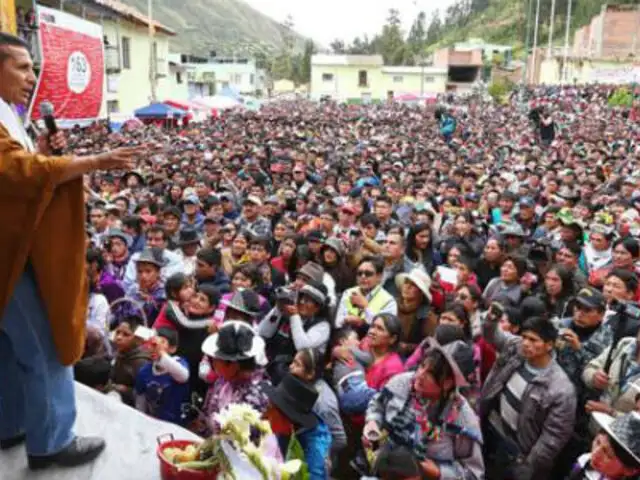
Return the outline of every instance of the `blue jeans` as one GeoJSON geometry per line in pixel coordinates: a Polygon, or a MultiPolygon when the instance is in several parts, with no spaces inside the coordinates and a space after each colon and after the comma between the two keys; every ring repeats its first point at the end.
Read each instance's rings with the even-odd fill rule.
{"type": "Polygon", "coordinates": [[[27,453],[31,455],[48,455],[56,453],[68,446],[75,437],[72,431],[76,416],[75,392],[72,366],[62,366],[58,358],[44,304],[40,296],[32,268],[28,265],[19,280],[0,321],[0,439],[8,439],[25,433],[27,453]]]}
{"type": "Polygon", "coordinates": [[[338,387],[338,397],[341,410],[348,414],[361,414],[365,413],[370,401],[377,392],[376,390],[369,387],[363,375],[354,375],[343,381],[338,387]]]}

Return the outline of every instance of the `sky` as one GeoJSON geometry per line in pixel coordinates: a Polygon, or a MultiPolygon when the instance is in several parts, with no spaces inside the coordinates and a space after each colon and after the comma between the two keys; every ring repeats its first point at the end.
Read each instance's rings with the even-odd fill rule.
{"type": "Polygon", "coordinates": [[[429,20],[432,9],[439,8],[442,13],[455,0],[269,0],[243,0],[254,8],[280,22],[284,21],[288,14],[292,15],[294,22],[294,29],[300,33],[311,38],[326,47],[336,38],[342,39],[349,42],[357,36],[362,36],[365,32],[370,37],[379,32],[384,24],[390,8],[395,8],[399,10],[406,33],[420,10],[424,10],[429,20]]]}

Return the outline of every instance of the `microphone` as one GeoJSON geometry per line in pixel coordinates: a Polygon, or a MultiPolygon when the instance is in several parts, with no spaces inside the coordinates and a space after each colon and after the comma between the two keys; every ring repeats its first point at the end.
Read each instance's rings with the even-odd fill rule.
{"type": "MultiPolygon", "coordinates": [[[[54,115],[54,108],[51,102],[44,100],[40,105],[40,113],[43,120],[50,136],[51,136],[57,133],[59,129],[58,129],[54,115]]],[[[57,156],[61,156],[63,153],[62,149],[58,148],[52,148],[53,155],[57,156]]]]}

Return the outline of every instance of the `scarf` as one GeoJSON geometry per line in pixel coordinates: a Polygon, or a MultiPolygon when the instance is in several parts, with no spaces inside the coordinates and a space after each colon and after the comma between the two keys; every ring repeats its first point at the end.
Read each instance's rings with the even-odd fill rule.
{"type": "Polygon", "coordinates": [[[599,251],[595,250],[591,244],[587,243],[584,247],[583,252],[584,250],[585,259],[588,266],[589,270],[597,270],[602,268],[606,266],[611,262],[612,258],[612,252],[611,248],[603,251],[599,251]]]}
{"type": "Polygon", "coordinates": [[[411,406],[415,414],[416,421],[424,442],[426,444],[432,441],[438,441],[443,433],[451,429],[452,426],[456,426],[461,432],[464,428],[461,423],[460,412],[462,405],[461,396],[455,391],[440,415],[434,415],[439,408],[441,400],[426,399],[414,390],[413,390],[410,398],[411,406]]]}
{"type": "Polygon", "coordinates": [[[35,152],[35,147],[24,126],[23,123],[14,107],[10,105],[1,98],[0,99],[0,123],[8,132],[11,137],[22,145],[27,150],[30,152],[35,152]]]}

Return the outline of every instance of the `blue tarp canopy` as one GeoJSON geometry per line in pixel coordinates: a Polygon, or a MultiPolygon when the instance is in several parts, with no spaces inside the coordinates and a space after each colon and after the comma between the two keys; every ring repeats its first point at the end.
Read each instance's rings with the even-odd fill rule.
{"type": "Polygon", "coordinates": [[[178,118],[185,116],[187,112],[173,107],[163,103],[153,103],[145,107],[135,110],[134,115],[139,118],[144,119],[155,119],[178,118]]]}

